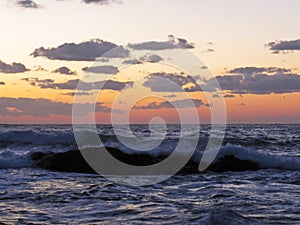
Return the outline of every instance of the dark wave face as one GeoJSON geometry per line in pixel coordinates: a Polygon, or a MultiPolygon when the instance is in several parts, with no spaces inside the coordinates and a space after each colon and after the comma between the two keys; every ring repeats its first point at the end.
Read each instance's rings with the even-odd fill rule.
{"type": "MultiPolygon", "coordinates": [[[[229,125],[220,151],[213,163],[205,172],[198,172],[198,166],[210,134],[210,125],[201,126],[198,144],[193,157],[177,175],[159,184],[143,187],[133,187],[116,184],[95,173],[85,162],[78,150],[71,125],[0,125],[0,203],[1,207],[0,222],[7,224],[51,223],[66,224],[96,224],[109,222],[113,224],[127,223],[146,224],[152,223],[201,224],[300,224],[299,210],[300,182],[300,125],[229,125]]],[[[147,125],[132,125],[131,130],[145,150],[141,153],[126,146],[116,137],[111,125],[97,126],[97,132],[103,144],[113,156],[127,163],[139,166],[153,164],[165,159],[174,150],[180,137],[188,141],[194,137],[193,128],[182,133],[179,125],[168,125],[166,134],[159,132],[153,135],[147,125]],[[148,148],[152,142],[163,137],[162,143],[153,149],[148,148]]],[[[131,135],[125,129],[121,138],[130,141],[131,135]]],[[[91,131],[87,130],[82,132],[83,138],[91,131]]],[[[94,146],[86,146],[87,151],[94,146]]]]}

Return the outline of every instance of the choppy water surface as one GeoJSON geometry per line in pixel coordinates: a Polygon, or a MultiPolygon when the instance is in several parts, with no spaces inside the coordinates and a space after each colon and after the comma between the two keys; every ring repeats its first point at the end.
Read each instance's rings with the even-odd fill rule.
{"type": "MultiPolygon", "coordinates": [[[[300,173],[300,125],[232,125],[228,127],[222,151],[227,152],[264,165],[265,168],[257,171],[228,172],[216,173],[211,172],[179,176],[175,176],[162,183],[144,187],[134,187],[116,184],[98,175],[55,172],[33,168],[28,155],[35,151],[65,151],[76,148],[71,126],[44,125],[24,126],[2,125],[0,129],[0,221],[5,224],[103,224],[118,224],[122,223],[137,224],[268,224],[300,224],[300,173]]],[[[112,128],[108,126],[100,126],[98,131],[107,146],[115,146],[128,151],[113,136],[112,128]]],[[[180,128],[174,125],[169,128],[166,140],[156,151],[166,151],[174,147],[180,128]]],[[[209,133],[209,126],[201,128],[199,150],[200,152],[209,133]]],[[[132,128],[139,135],[149,135],[147,126],[138,125],[132,128]]],[[[185,133],[186,138],[193,134],[185,133]]]]}

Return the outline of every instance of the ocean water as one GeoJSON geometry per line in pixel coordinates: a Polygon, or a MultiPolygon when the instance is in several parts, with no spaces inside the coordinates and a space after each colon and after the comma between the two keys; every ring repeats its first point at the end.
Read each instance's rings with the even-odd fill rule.
{"type": "MultiPolygon", "coordinates": [[[[176,175],[161,183],[142,187],[117,184],[99,175],[59,172],[36,168],[30,156],[33,152],[64,152],[77,148],[71,125],[0,125],[0,224],[206,224],[300,224],[300,125],[228,125],[223,145],[216,160],[226,155],[232,155],[241,160],[247,160],[258,164],[261,169],[256,171],[199,172],[182,176],[176,175]]],[[[179,138],[192,138],[194,134],[187,131],[182,134],[178,125],[169,125],[166,136],[163,142],[148,154],[169,153],[175,148],[179,138]]],[[[123,151],[130,152],[129,148],[124,145],[115,137],[113,128],[107,125],[98,125],[97,130],[104,145],[118,148],[123,151]]],[[[148,125],[133,125],[131,129],[135,135],[141,139],[146,138],[154,139],[161,136],[159,133],[152,137],[148,125]]],[[[200,136],[196,151],[202,152],[205,147],[210,133],[210,125],[201,125],[200,136]]],[[[124,130],[124,138],[128,134],[124,130]]]]}

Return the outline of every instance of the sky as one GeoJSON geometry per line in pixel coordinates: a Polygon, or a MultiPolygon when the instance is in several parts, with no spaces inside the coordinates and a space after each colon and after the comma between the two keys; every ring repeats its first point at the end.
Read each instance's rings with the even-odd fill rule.
{"type": "Polygon", "coordinates": [[[0,123],[72,123],[72,106],[77,103],[81,107],[76,116],[76,121],[83,123],[93,118],[99,123],[110,123],[112,119],[122,123],[128,119],[134,123],[146,123],[157,117],[162,117],[167,123],[179,123],[181,113],[184,121],[193,123],[192,115],[195,109],[201,123],[211,123],[213,112],[226,112],[227,123],[300,123],[300,28],[299,0],[281,1],[207,0],[150,0],[2,0],[0,4],[1,33],[0,40],[0,123]],[[93,108],[97,112],[88,114],[85,110],[93,108]],[[226,111],[219,110],[224,100],[226,111]]]}

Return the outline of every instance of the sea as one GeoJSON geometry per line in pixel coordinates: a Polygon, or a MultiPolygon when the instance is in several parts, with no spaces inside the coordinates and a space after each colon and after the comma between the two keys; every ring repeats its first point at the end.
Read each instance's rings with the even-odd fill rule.
{"type": "MultiPolygon", "coordinates": [[[[208,225],[227,224],[232,225],[255,224],[300,224],[300,125],[286,124],[273,124],[263,125],[259,124],[243,125],[236,124],[227,126],[224,140],[220,152],[221,156],[230,155],[243,160],[256,163],[261,168],[257,170],[225,171],[221,172],[205,171],[182,175],[175,175],[159,183],[143,186],[137,186],[117,183],[99,174],[90,174],[49,170],[36,167],[31,155],[37,152],[65,152],[77,149],[72,125],[0,125],[0,224],[199,224],[208,225]]],[[[168,131],[160,145],[156,146],[149,154],[167,152],[175,148],[179,138],[192,138],[195,134],[186,131],[182,135],[180,125],[168,125],[168,131]]],[[[116,136],[112,125],[97,125],[97,132],[104,146],[117,148],[123,151],[129,151],[116,136]]],[[[195,151],[204,151],[206,141],[210,135],[210,125],[200,125],[199,142],[195,151]]],[[[141,139],[146,138],[151,140],[151,132],[148,125],[132,125],[130,130],[141,139]]],[[[145,151],[148,145],[144,145],[145,151]]]]}

